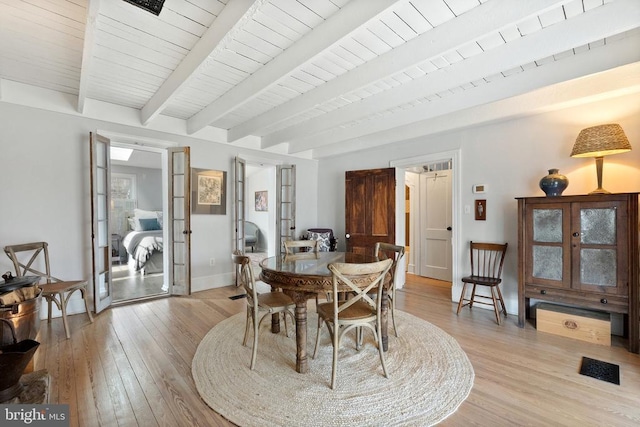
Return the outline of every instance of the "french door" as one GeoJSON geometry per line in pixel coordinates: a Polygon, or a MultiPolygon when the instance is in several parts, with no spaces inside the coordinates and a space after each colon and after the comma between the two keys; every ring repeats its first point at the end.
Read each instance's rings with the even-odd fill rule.
{"type": "Polygon", "coordinates": [[[110,165],[110,140],[100,135],[90,133],[91,198],[92,256],[94,310],[97,314],[102,311],[112,303],[111,251],[110,228],[110,189],[111,176],[110,165]]]}
{"type": "Polygon", "coordinates": [[[280,253],[284,252],[283,242],[287,240],[296,240],[296,172],[295,165],[277,165],[277,171],[276,182],[277,194],[276,207],[277,211],[276,216],[276,230],[278,230],[276,237],[276,253],[280,253]]]}
{"type": "MultiPolygon", "coordinates": [[[[191,291],[191,269],[190,188],[190,147],[173,147],[167,149],[166,162],[163,167],[167,172],[169,200],[165,223],[168,227],[162,239],[167,240],[163,246],[166,253],[164,259],[168,266],[169,293],[175,295],[188,295],[191,291]]],[[[91,201],[92,255],[92,278],[94,302],[94,309],[97,314],[110,306],[113,300],[111,267],[112,263],[110,213],[111,197],[110,138],[90,132],[91,201]]]]}
{"type": "MultiPolygon", "coordinates": [[[[283,240],[293,240],[295,236],[296,192],[296,184],[295,165],[276,165],[276,215],[275,219],[276,235],[276,254],[283,251],[283,240]]],[[[234,249],[244,253],[245,243],[244,237],[245,231],[246,208],[248,210],[246,191],[246,161],[240,157],[235,158],[235,170],[234,193],[235,200],[234,215],[235,230],[234,243],[234,249]]]]}
{"type": "Polygon", "coordinates": [[[191,291],[191,235],[192,231],[190,226],[191,190],[190,157],[190,147],[174,147],[168,149],[169,191],[169,209],[168,216],[170,243],[163,246],[170,248],[169,256],[170,268],[169,273],[170,293],[174,295],[189,295],[191,291]]]}

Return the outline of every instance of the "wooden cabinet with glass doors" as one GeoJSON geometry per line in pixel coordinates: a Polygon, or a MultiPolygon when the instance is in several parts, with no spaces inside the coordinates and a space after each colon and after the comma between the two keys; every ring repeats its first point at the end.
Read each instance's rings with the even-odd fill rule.
{"type": "Polygon", "coordinates": [[[529,317],[530,299],[549,301],[612,313],[622,313],[625,318],[625,334],[629,339],[629,351],[639,353],[640,316],[639,309],[639,238],[638,193],[621,194],[518,198],[518,237],[519,326],[524,327],[525,319],[529,317]]]}

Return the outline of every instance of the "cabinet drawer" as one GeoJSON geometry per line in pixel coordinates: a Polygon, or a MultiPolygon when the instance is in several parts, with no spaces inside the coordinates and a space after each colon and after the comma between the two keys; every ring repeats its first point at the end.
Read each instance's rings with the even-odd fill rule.
{"type": "Polygon", "coordinates": [[[534,285],[525,285],[525,298],[532,298],[540,300],[560,302],[567,304],[614,313],[628,313],[628,298],[622,296],[610,295],[582,292],[549,287],[545,287],[534,285]]]}

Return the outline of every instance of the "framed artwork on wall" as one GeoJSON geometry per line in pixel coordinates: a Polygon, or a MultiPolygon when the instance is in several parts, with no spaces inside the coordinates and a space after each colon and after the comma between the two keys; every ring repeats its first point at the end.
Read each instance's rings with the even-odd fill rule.
{"type": "Polygon", "coordinates": [[[264,211],[264,212],[268,211],[268,195],[267,191],[258,191],[256,192],[255,193],[255,210],[258,211],[264,211]]]}
{"type": "Polygon", "coordinates": [[[192,204],[192,214],[211,214],[226,215],[226,172],[222,171],[191,168],[192,180],[191,184],[192,204]]]}
{"type": "Polygon", "coordinates": [[[483,200],[475,200],[475,220],[482,220],[482,221],[486,220],[486,200],[482,199],[483,200]]]}

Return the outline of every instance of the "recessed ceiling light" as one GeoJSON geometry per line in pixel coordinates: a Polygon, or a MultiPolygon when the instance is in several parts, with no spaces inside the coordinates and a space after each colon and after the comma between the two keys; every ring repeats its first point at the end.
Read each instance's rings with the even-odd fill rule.
{"type": "Polygon", "coordinates": [[[133,149],[110,146],[110,159],[113,160],[128,161],[133,151],[133,149]]]}
{"type": "Polygon", "coordinates": [[[158,16],[162,9],[165,0],[123,0],[141,8],[158,16]]]}

